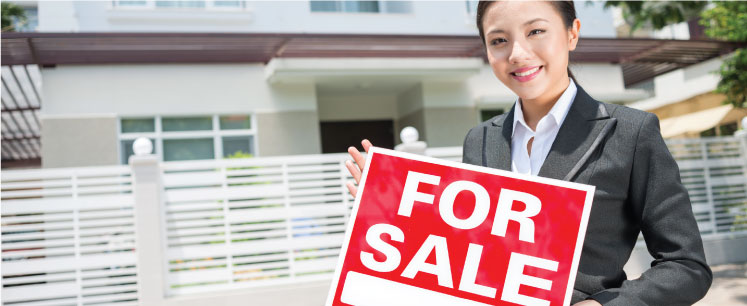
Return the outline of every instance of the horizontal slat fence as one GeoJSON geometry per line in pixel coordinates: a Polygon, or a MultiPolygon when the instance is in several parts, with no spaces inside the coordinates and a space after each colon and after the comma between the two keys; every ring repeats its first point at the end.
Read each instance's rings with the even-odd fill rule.
{"type": "Polygon", "coordinates": [[[135,249],[135,239],[132,188],[132,180],[129,167],[125,166],[111,167],[2,171],[1,237],[2,241],[2,305],[95,305],[99,304],[122,305],[136,305],[138,300],[135,249]]]}

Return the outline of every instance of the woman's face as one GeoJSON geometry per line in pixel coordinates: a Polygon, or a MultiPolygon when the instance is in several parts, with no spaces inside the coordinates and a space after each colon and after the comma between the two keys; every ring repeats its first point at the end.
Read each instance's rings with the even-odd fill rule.
{"type": "Polygon", "coordinates": [[[483,18],[483,28],[485,33],[487,57],[494,73],[500,80],[523,100],[546,100],[542,97],[558,95],[567,87],[568,52],[575,49],[578,38],[579,20],[575,20],[572,29],[566,28],[561,17],[552,4],[544,1],[502,1],[491,4],[487,9],[483,18]]]}

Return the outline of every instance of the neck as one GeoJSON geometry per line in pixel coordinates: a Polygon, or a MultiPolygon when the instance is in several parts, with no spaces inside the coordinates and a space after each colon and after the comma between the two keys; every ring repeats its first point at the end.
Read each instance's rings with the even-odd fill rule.
{"type": "Polygon", "coordinates": [[[521,105],[524,119],[527,124],[532,130],[536,130],[536,127],[541,118],[548,114],[565,90],[570,84],[570,79],[566,77],[564,82],[560,82],[558,86],[538,97],[533,99],[528,99],[520,98],[521,105]]]}

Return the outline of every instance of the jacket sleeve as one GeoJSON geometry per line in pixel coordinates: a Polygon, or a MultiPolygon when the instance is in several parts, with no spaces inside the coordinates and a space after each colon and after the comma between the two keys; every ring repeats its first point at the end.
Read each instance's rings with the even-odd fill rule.
{"type": "Polygon", "coordinates": [[[481,161],[482,161],[480,157],[479,159],[476,153],[482,150],[481,142],[482,137],[478,139],[476,131],[481,127],[479,126],[470,129],[465,137],[463,144],[462,161],[464,163],[476,165],[480,165],[481,161]]]}
{"type": "Polygon", "coordinates": [[[678,165],[671,155],[660,133],[658,118],[653,114],[647,113],[639,131],[632,165],[628,203],[640,221],[640,226],[648,251],[654,259],[650,268],[637,279],[624,281],[621,287],[598,292],[588,297],[604,305],[616,306],[643,305],[691,305],[702,298],[710,287],[712,280],[712,272],[706,262],[700,233],[692,211],[691,203],[687,191],[681,183],[678,165]]]}

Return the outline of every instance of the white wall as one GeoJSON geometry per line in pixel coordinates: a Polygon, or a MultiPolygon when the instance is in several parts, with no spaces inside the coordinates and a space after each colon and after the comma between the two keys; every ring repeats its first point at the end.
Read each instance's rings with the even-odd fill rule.
{"type": "Polygon", "coordinates": [[[54,68],[42,69],[44,100],[43,114],[77,114],[114,113],[124,116],[151,115],[217,114],[226,113],[291,111],[315,111],[317,103],[314,85],[309,83],[279,84],[269,85],[264,78],[264,66],[259,64],[168,64],[164,65],[60,65],[54,68]]]}
{"type": "MultiPolygon", "coordinates": [[[[40,19],[40,31],[49,32],[67,32],[71,31],[90,32],[234,32],[315,33],[394,34],[451,35],[477,35],[477,30],[474,24],[474,16],[467,13],[465,1],[412,1],[412,13],[406,14],[371,13],[326,13],[310,11],[309,1],[247,1],[247,10],[231,11],[143,9],[112,8],[112,1],[39,1],[40,19]]],[[[615,31],[611,19],[611,12],[603,9],[602,4],[594,2],[591,6],[577,3],[576,10],[583,23],[581,31],[581,36],[596,37],[615,37],[615,31]]]]}
{"type": "MultiPolygon", "coordinates": [[[[632,94],[630,91],[625,89],[621,67],[615,64],[601,63],[570,63],[571,70],[580,86],[593,97],[604,102],[616,102],[625,97],[632,94]]],[[[479,108],[510,108],[518,97],[496,77],[490,67],[485,65],[479,74],[469,78],[466,82],[466,86],[472,98],[472,103],[479,108]]]]}
{"type": "Polygon", "coordinates": [[[397,95],[382,93],[384,94],[354,95],[322,95],[318,96],[318,113],[320,121],[343,121],[366,120],[393,120],[397,118],[397,95]]]}
{"type": "Polygon", "coordinates": [[[726,55],[714,58],[682,69],[678,69],[658,76],[653,79],[655,96],[632,103],[630,106],[638,109],[649,110],[673,103],[678,102],[696,95],[712,91],[716,88],[721,75],[712,73],[718,71],[720,66],[726,58],[733,56],[734,52],[726,55]]]}

